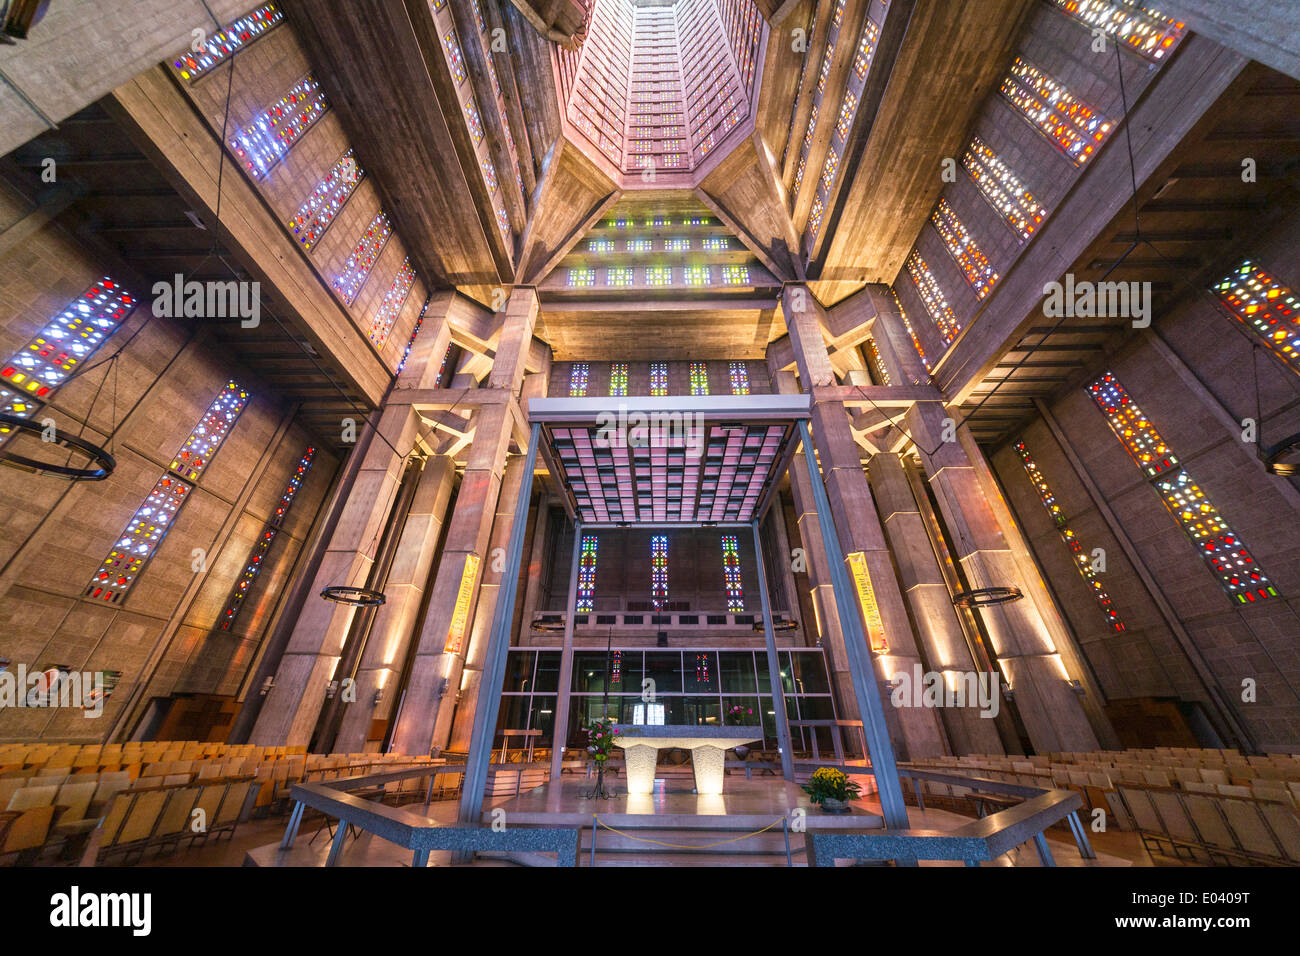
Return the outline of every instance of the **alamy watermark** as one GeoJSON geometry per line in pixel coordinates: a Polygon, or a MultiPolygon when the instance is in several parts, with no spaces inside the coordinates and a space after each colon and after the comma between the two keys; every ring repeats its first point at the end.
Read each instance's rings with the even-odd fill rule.
{"type": "Polygon", "coordinates": [[[185,281],[184,275],[176,274],[171,282],[164,280],[156,282],[152,289],[153,298],[152,311],[156,317],[181,318],[238,318],[242,328],[256,328],[260,323],[260,283],[256,281],[185,281]]]}
{"type": "Polygon", "coordinates": [[[597,432],[593,443],[597,448],[650,447],[684,448],[692,458],[702,457],[707,433],[705,418],[700,412],[643,412],[629,409],[621,403],[616,410],[603,410],[597,414],[597,432]]]}
{"type": "Polygon", "coordinates": [[[902,669],[891,678],[891,704],[896,707],[924,707],[938,708],[977,707],[981,718],[996,718],[1000,708],[999,677],[994,672],[924,671],[921,664],[913,664],[911,672],[902,669]]]}
{"type": "Polygon", "coordinates": [[[106,685],[104,672],[77,672],[56,668],[29,672],[24,664],[19,664],[15,671],[0,670],[0,708],[54,708],[81,709],[86,719],[102,716],[105,700],[112,689],[106,685]]]}
{"type": "Polygon", "coordinates": [[[1043,284],[1043,292],[1046,298],[1043,304],[1043,316],[1055,318],[1095,317],[1100,318],[1131,318],[1134,329],[1150,327],[1152,302],[1152,282],[1093,282],[1087,280],[1076,282],[1073,273],[1065,273],[1063,283],[1054,281],[1043,284]]]}

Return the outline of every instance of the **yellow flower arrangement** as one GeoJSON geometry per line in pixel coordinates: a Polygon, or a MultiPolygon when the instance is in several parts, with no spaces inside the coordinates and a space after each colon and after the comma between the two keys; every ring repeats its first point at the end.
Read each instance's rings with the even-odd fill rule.
{"type": "Polygon", "coordinates": [[[808,784],[802,788],[808,794],[813,802],[819,804],[828,799],[836,801],[845,802],[860,795],[860,786],[851,781],[842,771],[828,767],[819,767],[812,775],[808,784]]]}

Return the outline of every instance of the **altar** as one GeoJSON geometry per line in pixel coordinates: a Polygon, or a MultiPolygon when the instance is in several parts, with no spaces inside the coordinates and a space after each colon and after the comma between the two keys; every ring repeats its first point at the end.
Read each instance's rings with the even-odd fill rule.
{"type": "Polygon", "coordinates": [[[613,743],[624,750],[628,794],[651,794],[653,790],[659,750],[663,748],[680,748],[690,750],[696,793],[703,795],[721,794],[723,790],[725,752],[737,746],[762,741],[762,732],[760,727],[693,725],[649,725],[619,724],[614,726],[613,743]]]}

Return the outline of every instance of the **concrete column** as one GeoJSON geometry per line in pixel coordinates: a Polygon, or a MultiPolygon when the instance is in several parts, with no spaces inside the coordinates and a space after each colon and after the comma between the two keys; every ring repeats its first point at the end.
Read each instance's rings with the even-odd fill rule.
{"type": "MultiPolygon", "coordinates": [[[[788,283],[783,290],[783,308],[803,388],[813,393],[811,426],[835,526],[846,555],[860,550],[864,554],[888,645],[888,653],[872,655],[878,679],[887,682],[901,670],[911,674],[921,661],[891,557],[861,462],[861,449],[854,438],[847,411],[841,402],[817,400],[817,387],[836,385],[823,334],[826,313],[807,287],[788,283]]],[[[902,736],[897,742],[903,759],[944,754],[947,749],[942,729],[934,711],[913,696],[909,706],[896,707],[902,736]]],[[[882,688],[882,696],[888,696],[888,688],[882,688]]]]}
{"type": "Polygon", "coordinates": [[[397,682],[417,620],[426,583],[443,524],[455,477],[455,463],[449,456],[439,455],[426,460],[397,548],[397,552],[385,586],[386,603],[379,609],[356,674],[356,701],[346,706],[333,749],[338,752],[361,752],[364,748],[372,721],[389,718],[395,711],[400,691],[397,682]],[[382,689],[382,700],[374,705],[374,694],[382,689]]]}
{"type": "Polygon", "coordinates": [[[1082,675],[1068,671],[1007,542],[945,408],[938,402],[919,403],[906,413],[904,427],[917,443],[930,486],[949,534],[955,557],[970,588],[1018,587],[1026,598],[978,610],[1006,680],[1012,685],[1018,710],[1037,752],[1095,750],[1100,746],[1078,697],[1066,682],[1082,675]]]}
{"type": "Polygon", "coordinates": [[[1187,24],[1189,29],[1294,78],[1300,79],[1300,57],[1294,39],[1300,32],[1300,7],[1293,3],[1278,3],[1265,0],[1174,0],[1160,7],[1165,14],[1187,24]]]}
{"type": "MultiPolygon", "coordinates": [[[[523,472],[524,457],[515,455],[507,462],[496,504],[489,541],[480,575],[481,582],[461,670],[460,686],[462,704],[477,699],[479,684],[488,637],[502,584],[503,560],[510,535],[523,472]]],[[[458,752],[467,751],[473,719],[472,708],[462,707],[456,711],[446,749],[458,752]]]]}
{"type": "Polygon", "coordinates": [[[357,608],[319,598],[321,589],[334,585],[364,586],[418,430],[418,418],[408,406],[391,406],[382,412],[374,441],[370,443],[348,498],[276,672],[274,684],[263,705],[248,741],[260,745],[308,745],[325,698],[325,692],[346,640],[357,608]]]}
{"type": "MultiPolygon", "coordinates": [[[[869,464],[869,480],[898,571],[899,581],[917,627],[928,670],[944,671],[945,687],[955,687],[960,674],[982,672],[981,666],[974,660],[947,585],[935,555],[922,516],[913,497],[900,457],[889,452],[874,455],[869,464]]],[[[993,718],[981,716],[977,701],[968,701],[966,706],[945,709],[941,713],[954,754],[1005,752],[993,718]]],[[[1001,697],[997,676],[991,674],[991,686],[1000,710],[1001,697]]]]}
{"type": "MultiPolygon", "coordinates": [[[[454,512],[449,523],[442,556],[437,569],[392,744],[392,751],[414,754],[427,754],[433,746],[443,750],[450,735],[452,714],[458,702],[471,718],[476,695],[460,695],[462,670],[471,642],[468,632],[458,648],[448,641],[467,555],[477,554],[481,561],[478,574],[480,581],[491,563],[488,547],[511,436],[518,412],[517,398],[523,382],[525,363],[538,311],[537,295],[531,287],[516,287],[509,296],[492,371],[484,399],[475,416],[474,434],[454,512]]],[[[469,618],[471,622],[479,588],[477,581],[469,618]]]]}

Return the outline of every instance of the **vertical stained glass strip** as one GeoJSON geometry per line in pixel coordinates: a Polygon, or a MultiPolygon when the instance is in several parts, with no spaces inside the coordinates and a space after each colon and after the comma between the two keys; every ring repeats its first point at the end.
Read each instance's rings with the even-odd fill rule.
{"type": "Polygon", "coordinates": [[[927,372],[931,371],[931,367],[923,347],[898,299],[896,294],[891,287],[891,294],[893,298],[899,314],[919,356],[927,372]]]}
{"type": "Polygon", "coordinates": [[[920,297],[946,344],[951,344],[960,329],[954,314],[937,280],[924,260],[917,252],[913,251],[905,264],[920,297]]]}
{"type": "Polygon", "coordinates": [[[1027,239],[1042,222],[1047,210],[1027,190],[1022,182],[1000,158],[979,138],[974,137],[963,159],[963,165],[989,203],[999,212],[1014,231],[1023,239],[1027,239]]]}
{"type": "Polygon", "coordinates": [[[596,536],[585,535],[582,540],[580,552],[576,608],[577,613],[590,613],[594,611],[595,580],[598,556],[598,540],[596,536]]]}
{"type": "Polygon", "coordinates": [[[1088,386],[1088,391],[1104,414],[1113,431],[1153,484],[1165,504],[1195,545],[1228,594],[1241,605],[1278,596],[1278,592],[1259,568],[1253,557],[1210,502],[1113,374],[1108,371],[1088,386]]]}
{"type": "Polygon", "coordinates": [[[964,225],[958,218],[947,200],[941,198],[931,218],[946,247],[974,289],[979,299],[985,298],[999,277],[964,225]]]}
{"type": "Polygon", "coordinates": [[[1001,93],[1033,125],[1053,142],[1077,166],[1083,165],[1110,133],[1113,124],[1078,100],[1062,85],[1018,56],[1009,73],[1002,82],[1001,93]]]}
{"type": "Polygon", "coordinates": [[[1088,386],[1089,393],[1105,415],[1114,433],[1149,478],[1169,470],[1180,463],[1152,424],[1112,373],[1107,372],[1088,386]]]}
{"type": "Polygon", "coordinates": [[[573,363],[570,368],[569,385],[569,397],[586,397],[589,379],[589,363],[573,363]]]}
{"type": "Polygon", "coordinates": [[[732,361],[729,366],[729,373],[732,395],[750,395],[750,385],[747,364],[742,361],[732,361]]]}
{"type": "Polygon", "coordinates": [[[668,594],[668,539],[666,535],[654,535],[651,540],[651,563],[652,567],[651,590],[652,603],[655,610],[662,610],[667,600],[668,594]]]}
{"type": "Polygon", "coordinates": [[[172,64],[182,78],[191,82],[208,73],[215,67],[282,22],[283,14],[276,3],[268,3],[260,6],[244,16],[237,19],[207,40],[198,51],[189,50],[177,57],[172,64]]]}
{"type": "Polygon", "coordinates": [[[1168,18],[1158,11],[1140,6],[1128,0],[1054,0],[1057,6],[1069,15],[1094,30],[1098,29],[1113,37],[1148,59],[1159,60],[1172,50],[1185,33],[1185,24],[1168,18]]]}
{"type": "Polygon", "coordinates": [[[263,529],[255,544],[217,622],[217,629],[224,631],[230,630],[264,565],[264,559],[274,541],[300,487],[313,462],[315,448],[309,446],[304,453],[280,498],[275,510],[263,529]]]}
{"type": "Polygon", "coordinates": [[[668,367],[666,363],[650,363],[650,396],[668,396],[668,367]]]}
{"type": "Polygon", "coordinates": [[[400,376],[409,358],[415,341],[421,329],[424,316],[428,303],[427,299],[417,318],[396,370],[396,374],[400,376]]]}
{"type": "Polygon", "coordinates": [[[75,371],[78,364],[89,358],[134,310],[137,301],[112,279],[105,277],[96,282],[54,318],[18,352],[0,367],[0,379],[11,387],[30,396],[43,398],[64,383],[75,371]]]}
{"type": "Polygon", "coordinates": [[[692,362],[689,366],[689,375],[691,395],[696,396],[707,396],[709,392],[709,381],[707,363],[699,362],[692,362]]]}
{"type": "Polygon", "coordinates": [[[1277,590],[1259,568],[1253,556],[1223,519],[1185,469],[1180,467],[1159,476],[1153,483],[1165,504],[1191,539],[1207,564],[1230,596],[1240,605],[1279,596],[1277,590]]]}
{"type": "Polygon", "coordinates": [[[392,232],[392,228],[385,213],[379,212],[365,231],[339,274],[333,281],[333,287],[347,305],[352,305],[371,272],[392,232]]]}
{"type": "Polygon", "coordinates": [[[289,228],[307,250],[312,249],[354,191],[365,174],[353,157],[353,150],[349,149],[303,203],[296,214],[289,222],[289,228]]]}
{"type": "Polygon", "coordinates": [[[231,149],[242,162],[247,172],[255,178],[262,178],[282,159],[297,141],[328,109],[327,101],[317,81],[309,74],[296,84],[273,106],[263,112],[249,125],[236,133],[229,143],[231,149]]]}
{"type": "Polygon", "coordinates": [[[1094,570],[1091,554],[1083,548],[1073,530],[1069,528],[1061,508],[1057,503],[1050,487],[1024,442],[1020,440],[1015,446],[1029,478],[1062,539],[1073,555],[1076,568],[1087,583],[1107,620],[1114,630],[1118,632],[1126,629],[1114,607],[1111,599],[1101,583],[1098,572],[1094,570]]]}
{"type": "MultiPolygon", "coordinates": [[[[42,407],[41,403],[0,385],[0,413],[6,414],[25,419],[29,419],[42,407]]],[[[0,444],[2,444],[13,431],[13,426],[0,423],[0,444]]]]}
{"type": "Polygon", "coordinates": [[[119,603],[137,579],[144,565],[154,553],[169,529],[178,510],[191,489],[190,485],[172,475],[163,475],[157,482],[145,501],[131,518],[125,530],[101,565],[85,592],[86,597],[115,604],[119,603]]]}
{"type": "Polygon", "coordinates": [[[383,347],[414,285],[416,274],[408,256],[403,262],[388,291],[381,302],[370,327],[369,338],[378,347],[383,347]]]}
{"type": "Polygon", "coordinates": [[[447,61],[454,80],[459,86],[466,78],[466,72],[463,57],[455,30],[452,28],[444,34],[442,38],[447,61]]]}
{"type": "Polygon", "coordinates": [[[877,373],[880,384],[887,386],[892,384],[887,368],[880,353],[874,338],[869,338],[866,344],[867,353],[877,373]]]}
{"type": "Polygon", "coordinates": [[[1235,316],[1253,330],[1277,355],[1296,369],[1300,371],[1300,302],[1292,289],[1248,259],[1236,268],[1233,273],[1214,286],[1214,290],[1235,316]]]}
{"type": "Polygon", "coordinates": [[[183,444],[170,466],[172,471],[190,481],[196,480],[206,468],[223,443],[248,401],[249,393],[233,382],[228,382],[183,444]]]}
{"type": "Polygon", "coordinates": [[[613,363],[610,369],[610,397],[625,397],[628,393],[628,363],[613,363]]]}
{"type": "Polygon", "coordinates": [[[727,611],[732,612],[743,612],[745,607],[738,549],[738,538],[734,535],[723,535],[722,540],[723,569],[727,594],[727,611]]]}

